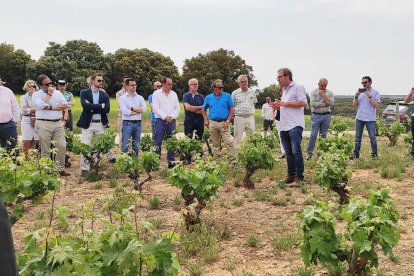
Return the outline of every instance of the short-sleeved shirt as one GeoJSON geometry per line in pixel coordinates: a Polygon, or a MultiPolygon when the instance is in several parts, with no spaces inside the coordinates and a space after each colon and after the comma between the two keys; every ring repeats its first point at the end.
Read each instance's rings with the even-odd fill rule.
{"type": "Polygon", "coordinates": [[[62,93],[58,90],[55,90],[50,98],[49,102],[47,103],[42,100],[46,95],[48,91],[39,90],[35,92],[34,92],[32,96],[32,100],[33,104],[36,109],[36,117],[39,119],[54,119],[52,120],[60,119],[62,116],[62,111],[60,110],[53,110],[44,109],[42,108],[50,106],[61,105],[62,104],[67,106],[68,104],[65,98],[62,93]]]}
{"type": "Polygon", "coordinates": [[[232,98],[235,105],[235,114],[236,116],[240,116],[253,115],[255,112],[255,105],[257,102],[257,98],[255,93],[253,90],[249,89],[245,92],[238,88],[232,92],[232,98]]]}
{"type": "MultiPolygon", "coordinates": [[[[280,106],[280,131],[288,131],[298,126],[305,128],[304,107],[296,108],[298,107],[290,107],[280,106]]],[[[281,101],[286,102],[295,102],[299,101],[303,102],[307,105],[307,100],[305,88],[299,85],[292,81],[289,85],[285,90],[281,99],[281,101]]]]}
{"type": "Polygon", "coordinates": [[[222,92],[218,97],[213,93],[209,94],[205,99],[202,108],[205,110],[209,109],[208,116],[209,119],[214,120],[226,120],[229,115],[231,106],[232,107],[234,107],[234,103],[230,94],[226,92],[222,92]]]}
{"type": "Polygon", "coordinates": [[[310,92],[310,103],[311,111],[313,112],[322,113],[329,112],[331,111],[331,107],[334,103],[334,96],[331,90],[326,89],[326,96],[328,97],[329,101],[329,105],[324,107],[317,107],[321,104],[325,103],[324,99],[319,93],[319,89],[316,89],[310,92]]]}
{"type": "Polygon", "coordinates": [[[122,115],[122,120],[141,120],[142,115],[146,110],[146,106],[144,98],[140,95],[139,95],[135,92],[131,95],[127,92],[118,99],[119,103],[120,111],[122,115]],[[136,106],[144,108],[143,109],[142,113],[134,114],[132,114],[131,108],[134,107],[138,107],[136,106]]]}
{"type": "Polygon", "coordinates": [[[69,110],[71,110],[71,105],[69,103],[70,102],[74,100],[74,97],[72,93],[68,91],[65,91],[64,94],[63,94],[68,103],[68,109],[69,110]]]}
{"type": "MultiPolygon", "coordinates": [[[[361,93],[358,97],[358,105],[357,110],[356,119],[363,121],[369,122],[370,121],[376,121],[376,108],[371,104],[370,100],[366,94],[365,93],[361,93]]],[[[370,88],[370,93],[372,97],[376,102],[380,103],[380,95],[378,91],[374,89],[370,88]]]]}
{"type": "MultiPolygon", "coordinates": [[[[153,122],[153,124],[156,120],[155,116],[153,111],[151,111],[151,122],[153,122]]],[[[152,93],[150,96],[149,94],[148,101],[151,106],[152,102],[152,95],[153,97],[152,93]]]]}
{"type": "MultiPolygon", "coordinates": [[[[193,95],[192,93],[188,91],[183,96],[183,102],[184,104],[187,103],[190,105],[195,106],[202,106],[204,102],[204,96],[201,94],[197,92],[193,95]]],[[[185,110],[185,120],[198,119],[202,118],[202,114],[192,112],[185,110]]]]}

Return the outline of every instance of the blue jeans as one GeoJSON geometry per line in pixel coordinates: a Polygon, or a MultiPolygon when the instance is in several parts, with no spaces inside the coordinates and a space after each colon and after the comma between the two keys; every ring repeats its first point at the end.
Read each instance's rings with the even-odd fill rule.
{"type": "Polygon", "coordinates": [[[303,181],[304,177],[304,165],[303,156],[302,152],[301,147],[303,128],[298,126],[288,131],[280,131],[281,141],[286,155],[288,170],[288,176],[297,178],[303,181]]]}
{"type": "Polygon", "coordinates": [[[141,135],[142,127],[141,122],[135,122],[126,120],[122,120],[122,143],[121,150],[123,153],[127,153],[128,151],[130,141],[132,138],[132,148],[135,155],[138,155],[139,150],[139,146],[141,135]]]}
{"type": "Polygon", "coordinates": [[[10,121],[6,123],[0,123],[0,147],[10,150],[16,148],[17,144],[17,127],[15,122],[14,121],[10,121]]]}
{"type": "Polygon", "coordinates": [[[356,119],[355,128],[355,142],[354,157],[359,158],[360,152],[363,129],[365,125],[368,131],[371,147],[371,156],[376,158],[377,154],[377,150],[376,131],[376,121],[364,121],[356,119]]]}
{"type": "MultiPolygon", "coordinates": [[[[169,138],[172,136],[176,129],[176,122],[174,119],[173,122],[169,124],[167,123],[163,120],[159,118],[157,118],[155,124],[155,138],[154,140],[156,148],[156,153],[160,155],[161,157],[161,149],[162,143],[165,138],[169,138]]],[[[168,162],[171,162],[175,160],[174,152],[172,151],[168,151],[167,154],[167,158],[168,162]]]]}
{"type": "Polygon", "coordinates": [[[309,142],[308,140],[307,153],[310,155],[312,155],[315,145],[318,134],[319,132],[322,138],[326,138],[327,133],[329,128],[331,119],[331,115],[329,114],[322,115],[316,114],[312,114],[311,117],[311,132],[309,142]]]}
{"type": "Polygon", "coordinates": [[[195,130],[195,138],[198,140],[202,140],[203,135],[204,131],[204,122],[203,117],[197,117],[195,118],[185,118],[184,123],[184,131],[185,135],[193,139],[194,133],[195,130]]]}

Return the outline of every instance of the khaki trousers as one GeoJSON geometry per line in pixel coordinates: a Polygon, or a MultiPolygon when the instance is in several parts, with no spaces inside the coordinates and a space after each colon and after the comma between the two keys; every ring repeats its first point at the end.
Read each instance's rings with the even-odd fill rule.
{"type": "Polygon", "coordinates": [[[253,115],[252,115],[248,117],[239,116],[235,116],[234,121],[234,146],[236,150],[241,146],[242,140],[244,132],[246,132],[246,136],[254,132],[255,128],[255,120],[253,115]]]}
{"type": "Polygon", "coordinates": [[[51,142],[57,150],[55,161],[59,170],[59,171],[63,171],[65,167],[65,161],[66,141],[64,127],[60,120],[56,122],[49,121],[45,121],[38,119],[35,124],[35,128],[39,138],[40,147],[41,151],[41,156],[50,158],[50,154],[51,142]]]}
{"type": "MultiPolygon", "coordinates": [[[[97,123],[95,123],[91,122],[89,128],[87,129],[81,129],[82,134],[81,135],[81,141],[83,144],[90,145],[92,140],[98,135],[104,132],[106,130],[105,129],[101,122],[97,123]]],[[[82,170],[89,171],[90,169],[90,165],[88,161],[81,154],[80,165],[80,169],[82,170]]]]}
{"type": "Polygon", "coordinates": [[[224,130],[223,126],[224,122],[218,122],[210,120],[210,127],[209,125],[210,134],[212,142],[213,150],[213,154],[218,157],[221,156],[220,146],[225,149],[225,151],[228,156],[230,161],[234,162],[236,158],[235,157],[234,147],[233,142],[233,138],[230,133],[230,127],[225,130],[224,130]]]}

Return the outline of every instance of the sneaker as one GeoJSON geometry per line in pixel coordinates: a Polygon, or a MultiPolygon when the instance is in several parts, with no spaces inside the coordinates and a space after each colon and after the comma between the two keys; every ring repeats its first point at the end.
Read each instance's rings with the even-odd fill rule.
{"type": "Polygon", "coordinates": [[[284,181],[286,184],[290,184],[294,182],[295,180],[295,178],[293,177],[287,176],[284,181]]]}
{"type": "Polygon", "coordinates": [[[168,162],[168,167],[167,165],[168,169],[170,169],[175,167],[175,166],[174,162],[168,162]]]}
{"type": "Polygon", "coordinates": [[[65,171],[61,171],[59,172],[60,176],[70,176],[71,174],[65,171]]]}
{"type": "Polygon", "coordinates": [[[306,158],[306,160],[310,160],[312,158],[312,154],[311,153],[307,153],[306,158]]]}

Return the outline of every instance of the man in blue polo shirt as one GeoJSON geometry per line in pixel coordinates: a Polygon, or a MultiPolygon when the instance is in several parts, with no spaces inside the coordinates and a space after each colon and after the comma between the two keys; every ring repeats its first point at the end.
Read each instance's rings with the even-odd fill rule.
{"type": "Polygon", "coordinates": [[[235,113],[234,103],[229,93],[223,92],[223,87],[222,80],[218,79],[211,84],[213,92],[206,97],[202,106],[202,115],[204,119],[204,125],[210,129],[210,134],[213,146],[213,151],[216,156],[220,156],[220,142],[223,144],[229,156],[230,161],[234,163],[236,158],[235,157],[233,141],[233,138],[230,133],[229,125],[235,113]],[[208,118],[206,112],[209,108],[208,118]]]}

